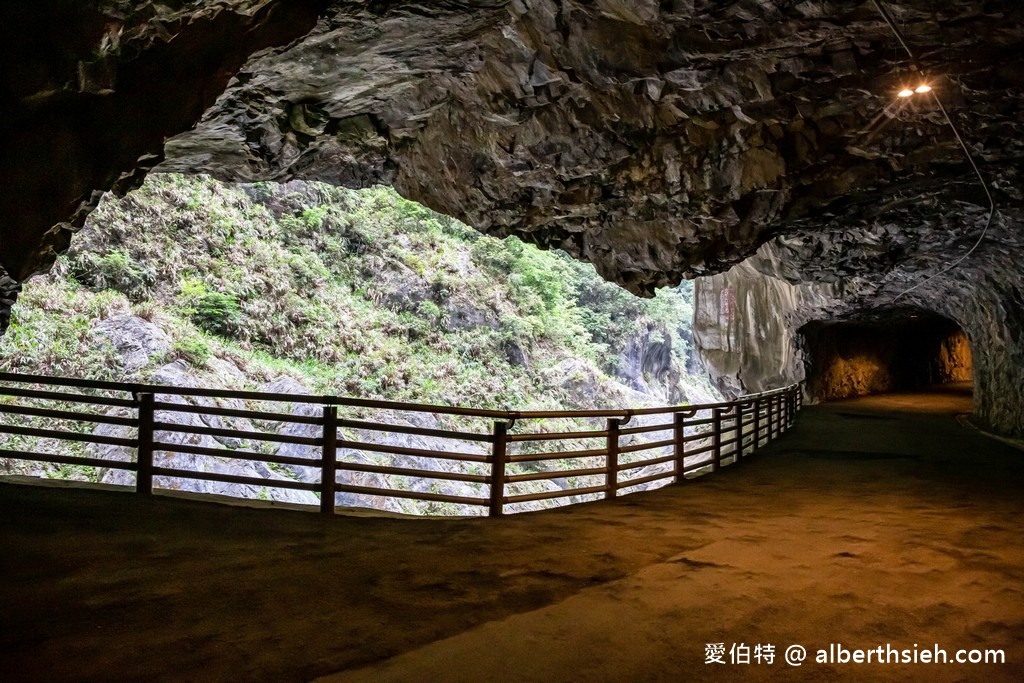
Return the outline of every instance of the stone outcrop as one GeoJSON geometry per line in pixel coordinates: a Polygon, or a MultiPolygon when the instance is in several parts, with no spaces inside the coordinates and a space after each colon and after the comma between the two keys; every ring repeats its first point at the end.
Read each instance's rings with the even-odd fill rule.
{"type": "Polygon", "coordinates": [[[100,341],[108,343],[114,348],[125,372],[133,373],[147,365],[153,357],[158,357],[171,351],[171,339],[158,325],[131,314],[119,314],[100,321],[93,327],[93,332],[100,341]]]}
{"type": "Polygon", "coordinates": [[[14,304],[21,289],[21,285],[7,274],[1,265],[0,267],[0,334],[6,329],[10,322],[11,308],[14,304]]]}
{"type": "Polygon", "coordinates": [[[668,331],[653,323],[642,327],[628,339],[625,347],[618,355],[614,374],[629,387],[647,396],[657,396],[663,404],[711,402],[715,399],[705,400],[690,396],[681,391],[681,375],[690,364],[688,358],[685,364],[677,363],[673,355],[672,338],[668,331]]]}
{"type": "Polygon", "coordinates": [[[693,334],[695,343],[705,366],[721,390],[730,397],[772,389],[804,379],[804,358],[797,345],[795,329],[838,300],[830,285],[792,283],[757,270],[773,263],[774,244],[767,244],[756,255],[725,273],[698,280],[695,289],[693,334]]]}
{"type": "MultiPolygon", "coordinates": [[[[41,0],[30,5],[4,4],[0,20],[13,38],[0,46],[6,69],[0,80],[0,132],[7,145],[0,163],[0,264],[17,284],[46,266],[105,189],[129,189],[151,168],[209,173],[226,180],[317,179],[351,186],[390,183],[405,195],[495,235],[514,234],[593,262],[601,274],[642,295],[685,278],[722,272],[776,236],[774,275],[795,287],[830,288],[838,303],[820,308],[824,320],[893,306],[896,295],[924,281],[898,305],[938,313],[960,324],[972,340],[982,413],[1000,428],[1023,428],[1024,304],[1018,268],[1024,193],[1021,188],[1024,12],[1018,3],[908,0],[889,9],[987,177],[999,212],[978,252],[951,274],[927,280],[965,253],[984,225],[987,201],[936,100],[927,95],[898,99],[894,92],[919,77],[872,3],[764,0],[721,3],[701,0],[477,0],[432,2],[344,0],[91,1],[75,4],[41,0]]],[[[781,349],[765,378],[781,377],[795,361],[781,349]]],[[[791,319],[816,318],[795,303],[791,319]]],[[[0,309],[15,288],[0,284],[0,309]]]]}

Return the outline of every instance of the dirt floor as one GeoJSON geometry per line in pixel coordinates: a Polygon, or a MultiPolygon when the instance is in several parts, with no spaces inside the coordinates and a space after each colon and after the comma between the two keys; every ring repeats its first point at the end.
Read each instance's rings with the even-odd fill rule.
{"type": "Polygon", "coordinates": [[[84,490],[0,485],[0,679],[7,681],[140,680],[237,681],[430,681],[955,680],[1024,681],[1024,453],[964,427],[953,416],[970,410],[969,394],[951,393],[862,399],[807,408],[791,433],[757,455],[714,476],[619,500],[492,520],[439,520],[336,517],[84,490]],[[847,649],[945,650],[951,660],[959,649],[1004,649],[1006,665],[816,663],[817,652],[832,643],[847,649]],[[785,650],[802,644],[811,654],[799,668],[785,663],[785,650]],[[751,647],[751,664],[729,664],[732,645],[751,647]],[[709,643],[723,643],[725,664],[705,664],[709,643]],[[752,658],[755,645],[775,645],[774,664],[752,658]]]}

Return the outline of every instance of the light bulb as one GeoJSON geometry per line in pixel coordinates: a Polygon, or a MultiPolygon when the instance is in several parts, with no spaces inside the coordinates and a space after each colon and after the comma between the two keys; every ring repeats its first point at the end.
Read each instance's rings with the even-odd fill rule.
{"type": "Polygon", "coordinates": [[[932,90],[931,86],[925,84],[921,84],[916,88],[914,92],[921,94],[929,92],[932,90]]]}
{"type": "Polygon", "coordinates": [[[904,98],[912,96],[914,93],[914,91],[909,89],[902,89],[898,94],[898,96],[904,98]]]}

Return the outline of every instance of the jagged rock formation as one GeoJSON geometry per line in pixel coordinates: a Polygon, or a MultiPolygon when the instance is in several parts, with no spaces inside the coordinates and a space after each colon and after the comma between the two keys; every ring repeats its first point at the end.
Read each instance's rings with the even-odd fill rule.
{"type": "Polygon", "coordinates": [[[165,354],[172,349],[170,337],[157,325],[131,314],[118,314],[97,322],[93,330],[98,341],[109,343],[114,349],[124,370],[129,374],[145,367],[151,358],[165,354]]]}
{"type": "Polygon", "coordinates": [[[804,379],[804,360],[795,343],[795,329],[816,314],[822,314],[823,305],[836,302],[828,286],[797,285],[763,274],[754,265],[768,260],[772,245],[765,245],[759,254],[725,273],[698,280],[695,287],[694,339],[706,368],[724,393],[730,396],[762,391],[804,379]],[[797,311],[810,311],[799,319],[794,319],[797,311]]]}
{"type": "MultiPolygon", "coordinates": [[[[845,224],[855,224],[876,206],[879,189],[894,197],[909,185],[936,193],[965,169],[932,104],[888,106],[906,63],[881,19],[867,4],[833,3],[570,2],[480,0],[466,3],[334,2],[314,29],[300,41],[250,58],[196,129],[170,141],[162,168],[212,173],[226,179],[316,178],[350,185],[391,182],[404,194],[492,233],[518,233],[538,243],[568,248],[637,292],[721,268],[751,253],[769,232],[827,206],[845,224]]],[[[139,153],[160,155],[162,136],[189,127],[244,56],[307,32],[316,3],[248,2],[189,3],[174,11],[144,3],[94,2],[62,22],[60,34],[40,26],[41,15],[20,16],[23,39],[43,37],[53,54],[3,85],[21,129],[4,180],[18,181],[3,208],[4,227],[19,225],[23,244],[5,249],[5,266],[19,280],[41,264],[41,233],[64,220],[78,220],[93,191],[111,188],[118,174],[138,168],[139,153]],[[39,122],[51,109],[65,113],[61,135],[39,122]],[[75,157],[59,151],[75,133],[90,146],[75,157]],[[37,201],[47,178],[62,187],[56,201],[37,201]],[[189,73],[192,81],[155,85],[142,76],[179,79],[189,73]]],[[[945,75],[937,85],[956,110],[985,125],[975,139],[1012,133],[1024,74],[1015,66],[1021,19],[1001,4],[950,3],[937,10],[922,2],[902,4],[899,18],[926,61],[923,68],[945,75]]],[[[1011,143],[986,152],[1019,162],[1020,145],[1011,143]]]]}
{"type": "MultiPolygon", "coordinates": [[[[899,100],[893,95],[912,75],[908,59],[871,3],[771,0],[720,3],[697,0],[476,0],[465,2],[227,0],[165,3],[95,0],[53,22],[61,3],[44,0],[0,15],[17,39],[6,45],[0,130],[11,152],[0,162],[2,265],[16,282],[45,266],[104,189],[130,187],[147,168],[211,173],[226,180],[317,179],[354,186],[380,182],[494,235],[514,234],[592,261],[603,275],[641,294],[691,276],[720,272],[781,234],[778,270],[789,283],[831,282],[840,303],[822,308],[823,318],[892,305],[895,296],[965,253],[985,222],[986,199],[935,101],[925,96],[899,100]]],[[[1024,13],[1018,3],[910,0],[889,8],[988,177],[1000,212],[979,251],[956,271],[917,289],[900,303],[955,319],[968,332],[974,349],[982,413],[1001,429],[1024,428],[1019,362],[1024,355],[1024,305],[1017,267],[1024,195],[1021,190],[1024,13]]]]}
{"type": "MultiPolygon", "coordinates": [[[[859,225],[877,212],[879,191],[890,199],[906,192],[945,193],[948,177],[964,174],[963,158],[932,104],[892,104],[906,60],[892,52],[889,30],[873,10],[849,3],[765,3],[544,2],[481,3],[475,12],[441,3],[430,12],[341,8],[300,43],[250,62],[196,129],[169,142],[164,169],[211,172],[226,179],[313,177],[344,184],[390,183],[407,196],[494,234],[516,233],[540,245],[557,246],[594,263],[603,275],[641,293],[689,276],[715,272],[742,259],[785,223],[818,223],[826,206],[838,225],[859,225]]],[[[929,66],[947,77],[938,88],[963,109],[958,81],[968,81],[972,90],[1019,88],[1021,74],[994,65],[1018,49],[1005,13],[989,15],[978,6],[955,5],[936,15],[908,10],[901,18],[913,26],[912,38],[945,47],[929,66]]],[[[993,136],[1006,133],[1008,104],[1017,112],[1018,98],[984,113],[993,136]]],[[[1020,147],[1003,152],[1019,163],[1020,147]]]]}
{"type": "Polygon", "coordinates": [[[672,354],[672,338],[663,330],[653,325],[648,326],[630,339],[620,358],[616,375],[627,383],[629,387],[644,394],[662,396],[665,404],[677,403],[684,401],[699,402],[690,397],[683,396],[675,389],[679,384],[680,374],[685,370],[676,364],[672,354]]]}

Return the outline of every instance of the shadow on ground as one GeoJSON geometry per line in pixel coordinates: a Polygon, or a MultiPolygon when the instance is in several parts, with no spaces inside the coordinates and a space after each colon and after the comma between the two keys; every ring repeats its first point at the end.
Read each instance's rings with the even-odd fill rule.
{"type": "Polygon", "coordinates": [[[0,485],[0,668],[8,681],[197,680],[477,681],[770,680],[779,677],[815,680],[1024,680],[1024,553],[1022,549],[1024,454],[959,425],[953,415],[970,410],[969,395],[950,393],[877,397],[807,408],[790,434],[739,465],[686,484],[612,501],[500,519],[457,520],[326,518],[310,513],[243,508],[121,493],[0,485]],[[958,649],[1004,649],[1006,665],[820,664],[809,660],[797,669],[781,661],[786,646],[799,643],[812,651],[840,642],[847,648],[944,648],[951,659],[958,649]],[[705,665],[706,643],[776,645],[774,664],[705,665]]]}

